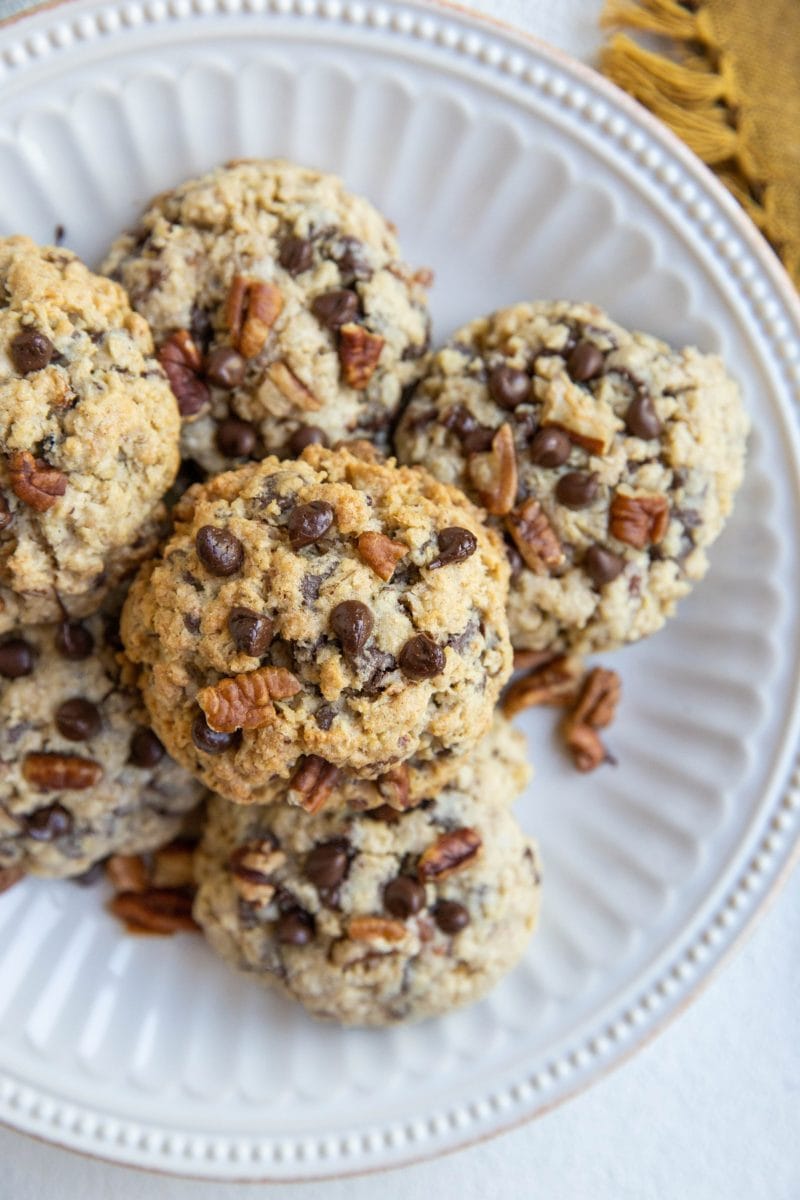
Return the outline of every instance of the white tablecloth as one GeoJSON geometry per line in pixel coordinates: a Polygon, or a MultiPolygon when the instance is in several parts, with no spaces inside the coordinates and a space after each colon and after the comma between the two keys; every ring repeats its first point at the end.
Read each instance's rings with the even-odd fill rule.
{"type": "MultiPolygon", "coordinates": [[[[245,1187],[169,1180],[92,1162],[0,1129],[0,1200],[239,1200],[243,1197],[300,1200],[427,1200],[487,1200],[532,1197],[564,1200],[800,1200],[800,873],[796,873],[760,922],[750,940],[681,1018],[639,1055],[583,1095],[539,1121],[477,1147],[434,1162],[377,1176],[326,1184],[245,1187]]],[[[596,24],[601,0],[474,0],[475,7],[533,32],[589,61],[600,42],[596,24]]],[[[0,16],[24,6],[26,0],[0,0],[0,16]]]]}

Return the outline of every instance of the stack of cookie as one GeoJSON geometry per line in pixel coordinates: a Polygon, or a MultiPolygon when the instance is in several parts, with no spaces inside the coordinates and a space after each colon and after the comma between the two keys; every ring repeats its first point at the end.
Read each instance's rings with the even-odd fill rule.
{"type": "Polygon", "coordinates": [[[111,853],[151,849],[170,837],[204,791],[210,792],[196,864],[195,918],[219,954],[325,1017],[356,1024],[383,1024],[440,1013],[482,995],[520,958],[536,921],[540,880],[535,847],[518,827],[510,806],[529,778],[521,737],[496,710],[517,649],[537,670],[655,632],[706,567],[705,549],[721,529],[742,474],[746,425],[737,390],[716,359],[627,333],[589,305],[524,304],[472,323],[432,355],[425,292],[431,275],[405,266],[391,225],[333,178],[280,161],[240,161],[162,195],[112,248],[99,279],[65,252],[6,242],[0,340],[8,358],[0,395],[5,504],[0,582],[6,640],[0,644],[7,771],[0,793],[0,862],[17,873],[70,874],[111,853]],[[143,561],[122,608],[120,652],[114,623],[131,575],[143,561]],[[165,532],[162,500],[170,488],[171,525],[165,532]]]}

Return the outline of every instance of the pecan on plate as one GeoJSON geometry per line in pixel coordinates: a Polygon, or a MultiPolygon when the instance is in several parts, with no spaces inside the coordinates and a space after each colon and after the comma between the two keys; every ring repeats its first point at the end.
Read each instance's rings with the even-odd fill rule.
{"type": "Polygon", "coordinates": [[[574,698],[578,680],[578,664],[575,659],[564,656],[558,656],[531,670],[515,681],[507,688],[502,701],[502,710],[507,719],[531,707],[542,705],[562,706],[570,703],[574,698]]]}
{"type": "Polygon", "coordinates": [[[202,355],[188,330],[179,330],[172,334],[161,347],[158,353],[158,359],[166,374],[172,390],[176,398],[181,417],[195,417],[209,401],[210,395],[207,384],[202,377],[202,355]]]}
{"type": "Polygon", "coordinates": [[[8,890],[23,879],[25,873],[22,868],[13,866],[0,868],[0,893],[4,892],[8,890]]]}
{"type": "Polygon", "coordinates": [[[180,838],[153,852],[151,857],[150,874],[150,882],[156,889],[193,887],[195,883],[194,868],[194,847],[192,842],[180,838]]]}
{"type": "Polygon", "coordinates": [[[289,698],[301,690],[301,685],[294,675],[286,669],[267,666],[222,680],[199,691],[196,698],[210,728],[218,732],[230,733],[240,729],[255,729],[269,723],[276,716],[272,701],[289,698]]]}
{"type": "Polygon", "coordinates": [[[417,872],[420,882],[439,881],[467,867],[477,857],[482,845],[482,839],[475,829],[464,827],[453,831],[444,833],[421,854],[417,867],[417,872]]]}
{"type": "Polygon", "coordinates": [[[227,297],[225,309],[225,321],[231,333],[231,338],[235,348],[245,359],[253,358],[263,349],[270,332],[283,307],[283,297],[279,289],[271,283],[236,275],[233,280],[227,297]]]}
{"type": "Polygon", "coordinates": [[[468,460],[468,470],[470,478],[480,497],[481,502],[490,514],[503,516],[511,511],[517,494],[518,474],[513,434],[510,424],[504,423],[495,433],[489,450],[473,453],[468,460]]]}
{"type": "Polygon", "coordinates": [[[116,854],[111,856],[106,860],[105,867],[106,874],[115,891],[129,893],[140,893],[146,891],[149,887],[151,882],[145,860],[142,855],[130,855],[116,854]]]}
{"type": "Polygon", "coordinates": [[[370,332],[362,326],[351,322],[341,326],[339,333],[339,356],[343,377],[347,385],[357,390],[366,388],[377,366],[384,344],[384,339],[370,332]]]}
{"type": "Polygon", "coordinates": [[[575,766],[579,771],[586,773],[594,770],[605,762],[608,757],[607,752],[596,730],[587,725],[576,724],[566,721],[562,731],[566,747],[570,752],[575,766]]]}
{"type": "Polygon", "coordinates": [[[398,562],[408,553],[408,547],[380,533],[368,531],[359,535],[357,542],[357,547],[359,555],[366,564],[383,580],[387,582],[391,579],[398,562]]]}
{"type": "Polygon", "coordinates": [[[229,866],[236,892],[246,902],[257,907],[264,907],[270,903],[276,891],[276,884],[273,877],[275,872],[286,862],[285,854],[277,849],[272,841],[265,839],[251,842],[237,849],[231,857],[229,866]]]}
{"type": "Polygon", "coordinates": [[[95,786],[103,777],[103,768],[98,762],[78,756],[49,753],[28,753],[23,761],[22,773],[26,781],[41,790],[63,791],[70,790],[83,790],[95,786]]]}
{"type": "Polygon", "coordinates": [[[143,892],[119,893],[109,901],[108,908],[111,913],[124,922],[129,931],[133,933],[171,934],[178,931],[195,931],[198,927],[192,917],[193,898],[190,893],[168,889],[153,889],[143,892]]]}
{"type": "Polygon", "coordinates": [[[505,518],[505,524],[520,554],[528,567],[539,575],[548,574],[563,564],[565,557],[561,543],[539,501],[530,497],[522,504],[511,511],[505,518]]]}
{"type": "Polygon", "coordinates": [[[347,926],[348,936],[353,940],[398,942],[403,940],[406,936],[407,931],[403,922],[377,916],[355,916],[350,919],[347,926]]]}
{"type": "Polygon", "coordinates": [[[666,497],[655,495],[633,496],[617,493],[611,503],[609,525],[610,533],[619,540],[637,549],[642,549],[649,544],[657,544],[664,538],[669,522],[669,507],[666,497]]]}
{"type": "Polygon", "coordinates": [[[614,718],[621,693],[621,683],[617,672],[598,667],[589,672],[583,682],[575,704],[564,719],[561,730],[563,738],[577,768],[584,772],[590,771],[609,760],[609,756],[597,732],[609,726],[614,718]]]}
{"type": "Polygon", "coordinates": [[[21,501],[38,512],[45,512],[54,506],[60,497],[65,494],[67,485],[67,475],[37,458],[27,451],[17,451],[12,454],[9,465],[11,488],[21,501]]]}
{"type": "Polygon", "coordinates": [[[301,761],[290,780],[287,799],[291,802],[298,805],[311,814],[318,812],[329,798],[338,781],[339,769],[318,755],[307,755],[301,761]]]}

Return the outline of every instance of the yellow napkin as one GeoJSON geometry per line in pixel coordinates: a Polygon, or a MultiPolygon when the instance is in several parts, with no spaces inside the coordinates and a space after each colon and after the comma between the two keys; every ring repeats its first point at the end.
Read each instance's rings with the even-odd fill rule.
{"type": "Polygon", "coordinates": [[[800,289],[800,0],[654,0],[606,0],[603,23],[671,38],[672,57],[646,49],[624,33],[614,33],[601,54],[601,70],[663,120],[720,176],[775,248],[800,289]]]}

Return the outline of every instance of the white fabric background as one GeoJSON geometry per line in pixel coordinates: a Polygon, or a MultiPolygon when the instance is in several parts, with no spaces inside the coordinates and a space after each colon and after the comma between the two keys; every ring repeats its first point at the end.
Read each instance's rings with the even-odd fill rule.
{"type": "MultiPolygon", "coordinates": [[[[95,1163],[0,1129],[0,1200],[243,1200],[289,1200],[420,1200],[439,1195],[445,1200],[490,1200],[534,1196],[560,1200],[800,1200],[800,874],[796,873],[740,952],[679,1020],[639,1055],[577,1099],[535,1123],[471,1149],[431,1163],[366,1178],[328,1184],[243,1186],[176,1181],[95,1163]]],[[[589,62],[600,41],[596,22],[602,0],[473,0],[476,8],[526,28],[589,62]]],[[[26,0],[0,0],[0,16],[24,6],[26,0]]]]}

